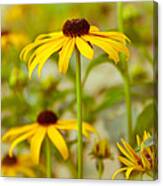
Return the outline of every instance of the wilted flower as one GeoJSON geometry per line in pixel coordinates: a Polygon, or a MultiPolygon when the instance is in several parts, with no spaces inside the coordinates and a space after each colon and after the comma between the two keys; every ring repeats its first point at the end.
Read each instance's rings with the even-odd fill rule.
{"type": "Polygon", "coordinates": [[[111,155],[110,146],[107,139],[102,139],[98,141],[94,146],[90,154],[93,158],[100,159],[106,159],[111,158],[111,155]]]}
{"type": "Polygon", "coordinates": [[[154,149],[153,146],[149,146],[145,144],[146,141],[151,138],[151,135],[145,131],[142,140],[141,139],[138,134],[136,137],[137,139],[137,146],[138,144],[137,150],[135,150],[124,140],[123,139],[121,140],[122,144],[121,146],[118,142],[117,145],[123,156],[120,155],[118,158],[122,164],[126,165],[125,166],[119,169],[113,174],[112,179],[115,179],[116,175],[120,173],[121,172],[126,171],[125,174],[126,179],[129,179],[132,172],[134,172],[138,174],[141,173],[146,173],[153,170],[154,169],[155,155],[154,149]]]}
{"type": "Polygon", "coordinates": [[[112,159],[112,155],[111,153],[110,146],[107,139],[100,139],[94,146],[90,154],[92,157],[93,158],[96,160],[96,168],[98,172],[99,176],[99,179],[101,179],[104,169],[104,165],[103,160],[106,159],[112,159]]]}

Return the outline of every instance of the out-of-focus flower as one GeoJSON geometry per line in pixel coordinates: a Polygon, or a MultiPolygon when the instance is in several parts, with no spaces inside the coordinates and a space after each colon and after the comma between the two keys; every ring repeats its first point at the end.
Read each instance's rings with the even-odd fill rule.
{"type": "Polygon", "coordinates": [[[58,61],[59,69],[60,73],[66,73],[68,68],[70,59],[75,48],[84,56],[89,59],[92,59],[94,54],[93,44],[99,47],[104,50],[116,64],[119,60],[119,53],[123,51],[128,59],[129,55],[129,52],[125,42],[130,40],[122,33],[116,32],[101,32],[98,28],[94,26],[90,26],[86,19],[72,19],[65,22],[63,26],[62,31],[39,35],[34,41],[34,42],[27,45],[22,51],[20,55],[20,58],[25,61],[28,61],[29,76],[31,77],[33,71],[38,64],[38,76],[40,76],[42,68],[49,57],[55,52],[59,52],[59,63],[58,61]],[[28,55],[33,51],[32,55],[28,55]]]}
{"type": "Polygon", "coordinates": [[[6,49],[9,45],[13,45],[14,47],[18,48],[18,49],[24,45],[28,42],[28,39],[26,35],[22,33],[17,33],[11,32],[7,30],[2,30],[1,35],[1,41],[2,49],[6,49]]]}
{"type": "Polygon", "coordinates": [[[138,134],[136,137],[137,139],[137,145],[139,146],[136,148],[140,150],[138,151],[134,150],[124,139],[121,140],[122,144],[121,146],[118,142],[117,145],[118,147],[123,156],[119,156],[118,158],[121,163],[125,165],[125,166],[119,169],[113,174],[112,179],[115,179],[116,175],[120,173],[121,172],[125,171],[125,175],[126,179],[129,179],[132,172],[139,174],[140,173],[146,173],[153,170],[154,169],[155,155],[154,147],[152,146],[146,146],[145,143],[150,137],[151,139],[151,135],[145,131],[142,139],[142,141],[138,134]]]}
{"type": "Polygon", "coordinates": [[[16,90],[20,90],[19,89],[24,87],[27,83],[27,78],[23,72],[19,68],[15,67],[14,67],[11,73],[9,81],[9,85],[13,88],[15,88],[16,90]]]}
{"type": "MultiPolygon", "coordinates": [[[[60,132],[60,130],[78,130],[77,124],[77,120],[66,120],[58,119],[58,118],[54,112],[50,111],[47,110],[40,113],[37,118],[37,121],[31,124],[20,127],[10,129],[3,137],[2,140],[12,142],[9,152],[10,157],[14,156],[13,155],[13,149],[21,142],[27,139],[30,140],[31,148],[31,155],[34,163],[37,164],[39,163],[39,160],[41,148],[43,141],[46,137],[49,137],[51,141],[58,150],[64,159],[65,160],[69,157],[69,152],[65,141],[63,137],[60,132]]],[[[96,132],[95,128],[94,128],[89,124],[84,122],[83,125],[83,135],[85,135],[88,139],[89,137],[89,132],[96,132]]]]}
{"type": "Polygon", "coordinates": [[[15,21],[23,17],[24,13],[24,7],[26,6],[20,5],[13,5],[15,6],[10,6],[6,12],[5,10],[5,21],[8,23],[15,21]]]}
{"type": "Polygon", "coordinates": [[[100,159],[107,159],[112,157],[111,151],[110,148],[110,144],[109,144],[107,139],[102,139],[98,141],[94,146],[90,154],[93,158],[100,159]]]}
{"type": "Polygon", "coordinates": [[[99,139],[101,140],[97,141],[92,150],[90,153],[90,154],[92,157],[93,158],[96,160],[96,168],[98,172],[99,178],[100,180],[102,176],[104,171],[104,159],[113,159],[112,156],[110,148],[110,144],[109,144],[107,139],[99,139]]]}
{"type": "Polygon", "coordinates": [[[17,156],[13,155],[11,158],[9,155],[7,155],[3,157],[1,166],[2,170],[2,174],[3,176],[14,177],[20,175],[20,174],[28,177],[36,177],[35,173],[32,168],[33,168],[34,165],[31,159],[30,155],[21,155],[17,156]]]}

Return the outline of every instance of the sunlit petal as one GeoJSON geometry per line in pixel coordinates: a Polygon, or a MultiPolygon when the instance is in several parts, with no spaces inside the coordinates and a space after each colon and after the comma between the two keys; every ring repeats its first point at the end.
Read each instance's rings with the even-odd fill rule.
{"type": "Polygon", "coordinates": [[[62,73],[66,73],[68,68],[69,62],[74,49],[75,43],[75,38],[67,38],[67,40],[65,41],[61,51],[60,50],[59,57],[59,63],[58,61],[59,65],[59,71],[62,73]]]}
{"type": "Polygon", "coordinates": [[[48,129],[48,135],[50,139],[56,147],[61,154],[65,161],[68,157],[69,155],[69,154],[67,146],[64,139],[58,130],[53,126],[49,126],[48,129]]]}

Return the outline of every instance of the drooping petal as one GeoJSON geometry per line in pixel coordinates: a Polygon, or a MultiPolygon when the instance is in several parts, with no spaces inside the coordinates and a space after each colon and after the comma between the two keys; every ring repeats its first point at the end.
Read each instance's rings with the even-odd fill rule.
{"type": "Polygon", "coordinates": [[[34,163],[37,164],[39,163],[40,152],[42,143],[45,137],[46,133],[46,127],[42,127],[40,125],[36,132],[34,136],[32,137],[31,142],[31,156],[34,163]]]}
{"type": "Polygon", "coordinates": [[[58,130],[53,126],[49,126],[48,129],[48,135],[53,144],[54,144],[64,159],[65,160],[68,158],[69,154],[67,146],[64,139],[58,130]]]}
{"type": "Polygon", "coordinates": [[[89,59],[92,59],[94,54],[94,52],[90,45],[84,40],[82,38],[78,37],[76,39],[76,45],[78,49],[82,55],[89,59]]]}
{"type": "Polygon", "coordinates": [[[62,73],[66,73],[68,68],[69,62],[74,49],[75,43],[75,38],[67,38],[67,40],[65,41],[61,51],[60,50],[59,57],[59,63],[58,61],[59,65],[59,71],[62,73]]]}
{"type": "Polygon", "coordinates": [[[22,173],[26,176],[30,178],[32,178],[36,177],[36,175],[34,171],[30,168],[29,167],[21,166],[18,165],[16,169],[18,173],[22,173]]]}
{"type": "Polygon", "coordinates": [[[122,154],[124,154],[128,159],[134,163],[138,163],[137,162],[131,155],[130,157],[130,153],[129,155],[126,150],[118,143],[117,144],[117,145],[122,154]]]}
{"type": "Polygon", "coordinates": [[[125,174],[127,180],[128,178],[129,180],[129,177],[131,173],[134,169],[134,167],[130,167],[132,168],[128,168],[125,174]]]}
{"type": "Polygon", "coordinates": [[[121,156],[118,157],[118,158],[124,165],[129,166],[133,166],[134,164],[134,163],[125,158],[121,156]]]}
{"type": "Polygon", "coordinates": [[[9,150],[9,156],[11,156],[12,158],[13,153],[13,149],[21,142],[29,138],[35,133],[35,129],[33,130],[28,132],[20,136],[12,142],[11,146],[9,150]]]}
{"type": "Polygon", "coordinates": [[[48,39],[54,39],[52,38],[63,36],[63,32],[51,32],[53,33],[41,34],[40,35],[36,37],[35,41],[43,40],[48,39]]]}
{"type": "Polygon", "coordinates": [[[112,176],[112,180],[114,180],[117,175],[118,174],[128,169],[127,167],[123,167],[125,168],[121,168],[114,172],[114,174],[112,176]]]}
{"type": "Polygon", "coordinates": [[[100,38],[99,38],[95,36],[90,35],[81,36],[83,37],[83,38],[91,43],[95,44],[96,45],[102,49],[108,54],[111,59],[115,61],[115,63],[118,63],[119,61],[119,56],[117,51],[113,48],[111,44],[106,42],[100,38]]]}
{"type": "Polygon", "coordinates": [[[60,34],[56,33],[56,35],[50,38],[46,39],[41,39],[41,36],[38,36],[35,40],[34,42],[30,43],[23,48],[21,52],[19,57],[20,57],[21,60],[27,61],[28,59],[28,54],[34,49],[40,46],[41,45],[51,42],[63,36],[63,34],[60,34]]]}
{"type": "Polygon", "coordinates": [[[125,41],[130,42],[130,39],[124,34],[120,32],[115,32],[109,31],[111,32],[104,32],[94,31],[90,33],[97,36],[105,37],[109,37],[108,38],[116,40],[121,42],[125,43],[127,42],[125,41]]]}
{"type": "Polygon", "coordinates": [[[130,156],[134,159],[139,160],[140,159],[138,155],[137,155],[132,147],[127,143],[126,143],[124,139],[121,139],[122,143],[130,156]]]}
{"type": "Polygon", "coordinates": [[[36,128],[37,128],[38,124],[36,123],[32,124],[29,124],[22,127],[19,127],[11,129],[3,135],[2,140],[2,141],[6,141],[10,139],[11,138],[16,138],[17,136],[29,131],[32,129],[32,130],[36,128]]]}
{"type": "Polygon", "coordinates": [[[38,74],[40,76],[42,68],[44,65],[44,64],[50,56],[61,48],[63,44],[64,40],[64,38],[59,38],[54,41],[41,46],[37,49],[36,50],[32,55],[28,62],[29,64],[29,77],[31,77],[31,76],[33,72],[33,71],[37,65],[39,65],[38,74]],[[32,58],[33,57],[35,58],[32,58]]]}
{"type": "MultiPolygon", "coordinates": [[[[56,128],[63,130],[78,130],[78,128],[77,121],[75,120],[58,120],[57,125],[56,123],[56,128]]],[[[88,132],[96,133],[97,135],[97,133],[96,129],[89,124],[85,122],[82,123],[83,132],[82,130],[83,135],[84,135],[89,138],[89,134],[88,132]]]]}

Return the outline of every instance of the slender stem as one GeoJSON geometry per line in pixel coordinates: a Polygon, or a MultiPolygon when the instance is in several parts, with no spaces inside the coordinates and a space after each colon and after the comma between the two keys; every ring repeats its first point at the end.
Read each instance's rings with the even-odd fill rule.
{"type": "Polygon", "coordinates": [[[98,175],[99,179],[101,179],[103,174],[104,167],[103,162],[100,158],[98,161],[98,175]]]}
{"type": "Polygon", "coordinates": [[[118,24],[118,28],[120,32],[123,32],[123,7],[122,2],[117,2],[117,16],[118,24]]]}
{"type": "Polygon", "coordinates": [[[129,143],[132,143],[132,111],[131,98],[130,87],[128,75],[124,75],[124,87],[125,95],[126,107],[127,115],[128,131],[128,139],[129,143]]]}
{"type": "Polygon", "coordinates": [[[81,101],[82,97],[81,84],[81,67],[80,54],[78,50],[76,48],[76,89],[77,105],[77,113],[78,129],[78,151],[77,155],[78,159],[78,178],[82,178],[83,176],[83,149],[82,132],[82,105],[81,101]]]}
{"type": "MultiPolygon", "coordinates": [[[[130,83],[128,69],[128,63],[129,62],[125,61],[124,55],[121,55],[120,57],[123,69],[122,70],[122,74],[124,82],[125,99],[126,105],[127,118],[128,128],[128,139],[129,143],[132,143],[132,111],[131,98],[130,87],[130,83]]],[[[123,2],[118,2],[117,5],[117,10],[118,24],[118,28],[120,32],[123,32],[124,31],[123,24],[123,2]]]]}
{"type": "Polygon", "coordinates": [[[49,137],[46,137],[45,142],[45,149],[46,153],[45,151],[46,155],[45,153],[46,157],[46,177],[49,178],[51,177],[51,173],[52,167],[51,166],[52,164],[51,159],[51,155],[50,142],[48,138],[49,137]]]}

